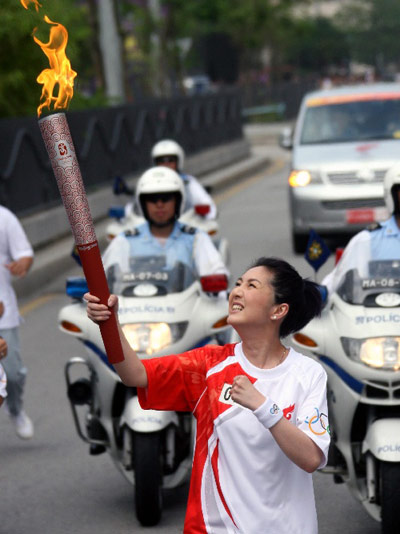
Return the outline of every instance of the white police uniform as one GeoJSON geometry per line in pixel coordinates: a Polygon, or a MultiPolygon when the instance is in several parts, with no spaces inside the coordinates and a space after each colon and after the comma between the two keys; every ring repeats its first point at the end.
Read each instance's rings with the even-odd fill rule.
{"type": "Polygon", "coordinates": [[[204,188],[194,176],[187,174],[183,173],[179,173],[185,185],[186,199],[185,205],[183,211],[184,212],[198,204],[210,205],[210,210],[205,217],[207,219],[215,219],[217,216],[217,209],[215,204],[211,196],[207,192],[204,188]]]}
{"type": "Polygon", "coordinates": [[[362,231],[355,235],[349,242],[340,260],[334,269],[323,279],[322,284],[327,286],[329,293],[336,291],[342,279],[346,272],[353,269],[357,269],[361,277],[368,277],[368,263],[372,260],[400,260],[400,229],[393,214],[389,219],[370,228],[362,231]]]}
{"type": "Polygon", "coordinates": [[[163,244],[153,235],[147,222],[141,225],[130,232],[121,233],[113,239],[107,248],[103,256],[103,263],[106,270],[112,265],[119,265],[122,271],[129,271],[129,257],[152,256],[165,256],[167,265],[172,266],[178,261],[185,263],[200,277],[212,274],[229,274],[219,253],[206,233],[202,231],[185,225],[176,220],[172,233],[163,244]]]}

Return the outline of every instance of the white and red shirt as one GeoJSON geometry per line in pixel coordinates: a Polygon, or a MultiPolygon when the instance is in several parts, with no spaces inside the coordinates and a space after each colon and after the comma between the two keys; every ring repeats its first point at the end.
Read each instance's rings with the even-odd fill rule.
{"type": "Polygon", "coordinates": [[[320,467],[325,466],[330,439],[327,415],[326,388],[326,374],[322,367],[310,358],[291,350],[283,363],[272,369],[259,369],[246,359],[241,343],[222,346],[207,346],[180,354],[143,361],[148,375],[148,388],[138,390],[140,404],[145,409],[192,411],[197,421],[196,441],[191,482],[184,529],[184,534],[317,534],[317,523],[312,476],[297,466],[282,452],[269,431],[258,420],[252,411],[233,403],[230,397],[230,388],[235,375],[246,375],[260,392],[274,400],[282,410],[285,417],[308,435],[324,453],[324,459],[320,467]]]}

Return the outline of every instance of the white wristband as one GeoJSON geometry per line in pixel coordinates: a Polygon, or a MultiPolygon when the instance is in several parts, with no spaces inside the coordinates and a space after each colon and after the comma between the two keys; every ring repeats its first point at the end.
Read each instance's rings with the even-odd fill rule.
{"type": "Polygon", "coordinates": [[[268,429],[275,425],[283,416],[283,412],[274,401],[269,398],[266,398],[265,402],[255,410],[253,412],[259,421],[268,429]]]}

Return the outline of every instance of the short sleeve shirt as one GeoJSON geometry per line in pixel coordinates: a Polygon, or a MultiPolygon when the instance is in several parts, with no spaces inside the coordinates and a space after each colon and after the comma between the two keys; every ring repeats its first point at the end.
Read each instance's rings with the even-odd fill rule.
{"type": "Polygon", "coordinates": [[[4,313],[0,320],[0,329],[5,329],[17,327],[20,321],[16,296],[12,286],[12,279],[11,274],[5,265],[24,257],[33,257],[33,251],[23,228],[15,215],[5,207],[0,206],[0,299],[4,304],[4,313]]]}
{"type": "Polygon", "coordinates": [[[240,343],[220,346],[208,346],[181,354],[143,361],[147,371],[149,387],[137,390],[141,407],[164,410],[192,411],[197,421],[196,441],[190,490],[184,529],[185,534],[240,534],[317,534],[317,521],[311,474],[305,472],[286,457],[269,432],[258,420],[252,411],[232,402],[230,392],[234,376],[245,374],[263,395],[272,399],[280,406],[286,418],[309,436],[323,452],[324,459],[320,467],[325,465],[330,440],[326,396],[326,373],[319,364],[291,349],[285,361],[274,369],[261,369],[254,366],[246,359],[240,343]]]}

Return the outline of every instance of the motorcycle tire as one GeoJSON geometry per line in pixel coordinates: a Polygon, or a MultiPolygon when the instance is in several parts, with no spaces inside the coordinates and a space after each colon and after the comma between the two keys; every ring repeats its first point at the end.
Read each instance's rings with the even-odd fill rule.
{"type": "Polygon", "coordinates": [[[381,526],[382,530],[382,534],[398,534],[400,531],[400,516],[399,512],[400,508],[400,463],[388,462],[380,462],[381,498],[381,512],[382,522],[381,526]]]}
{"type": "Polygon", "coordinates": [[[133,464],[135,476],[135,501],[136,515],[139,522],[144,526],[153,526],[159,523],[162,513],[162,474],[161,451],[161,435],[157,432],[148,434],[140,433],[133,433],[133,464]]]}

